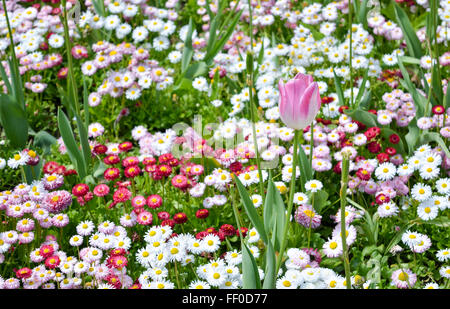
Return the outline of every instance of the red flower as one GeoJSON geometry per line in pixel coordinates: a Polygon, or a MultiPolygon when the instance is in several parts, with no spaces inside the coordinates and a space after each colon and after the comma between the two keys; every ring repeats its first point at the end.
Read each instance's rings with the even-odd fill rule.
{"type": "Polygon", "coordinates": [[[59,166],[59,164],[53,161],[48,161],[43,167],[43,169],[44,173],[49,174],[53,174],[59,166]]]}
{"type": "Polygon", "coordinates": [[[95,154],[99,155],[102,154],[106,153],[107,149],[107,146],[100,144],[98,145],[96,145],[93,150],[95,154]]]}
{"type": "Polygon", "coordinates": [[[144,158],[142,162],[145,166],[149,165],[153,165],[156,164],[156,159],[152,157],[147,157],[145,158],[144,158]]]}
{"type": "Polygon", "coordinates": [[[128,201],[131,197],[132,193],[127,189],[122,187],[115,191],[113,195],[113,199],[115,204],[122,202],[128,201]]]}
{"type": "Polygon", "coordinates": [[[72,194],[77,197],[80,197],[86,195],[86,194],[89,190],[89,186],[83,183],[82,183],[74,186],[72,190],[72,194]]]}
{"type": "Polygon", "coordinates": [[[432,110],[433,114],[437,115],[441,115],[445,113],[445,108],[441,105],[436,105],[432,107],[432,110]]]}
{"type": "Polygon", "coordinates": [[[175,221],[171,219],[168,219],[161,222],[162,227],[163,226],[169,226],[173,228],[175,225],[175,221]]]}
{"type": "Polygon", "coordinates": [[[111,256],[115,256],[128,254],[126,250],[122,248],[118,248],[110,250],[109,255],[111,256]]]}
{"type": "Polygon", "coordinates": [[[213,234],[217,232],[214,227],[210,227],[205,230],[207,233],[213,234]]]}
{"type": "Polygon", "coordinates": [[[174,187],[181,189],[185,189],[189,186],[188,181],[186,176],[182,175],[177,175],[172,178],[171,182],[174,187]]]}
{"type": "Polygon", "coordinates": [[[209,233],[205,231],[200,231],[202,232],[197,233],[195,237],[197,239],[201,240],[209,234],[209,233]]]}
{"type": "Polygon", "coordinates": [[[389,137],[389,139],[390,143],[394,144],[398,144],[400,140],[400,137],[396,134],[391,134],[389,137]]]}
{"type": "Polygon", "coordinates": [[[118,276],[117,275],[109,274],[105,279],[106,281],[112,285],[117,289],[120,289],[122,285],[122,283],[120,281],[118,276]]]}
{"type": "Polygon", "coordinates": [[[209,216],[209,212],[208,209],[201,209],[196,212],[196,217],[200,219],[204,219],[208,217],[209,216]]]}
{"type": "Polygon", "coordinates": [[[389,155],[385,153],[381,153],[377,155],[377,159],[379,163],[381,163],[389,161],[389,155]]]}
{"type": "Polygon", "coordinates": [[[77,173],[75,169],[68,169],[70,170],[66,170],[64,173],[64,176],[77,175],[77,173]]]}
{"type": "Polygon", "coordinates": [[[174,158],[169,161],[168,162],[169,165],[173,167],[175,167],[179,165],[180,163],[180,161],[178,159],[174,158]]]}
{"type": "Polygon", "coordinates": [[[45,266],[50,269],[53,269],[57,267],[60,263],[61,262],[59,256],[56,255],[48,257],[45,261],[45,266]]]}
{"type": "Polygon", "coordinates": [[[170,219],[170,215],[169,213],[165,211],[162,211],[157,214],[159,220],[163,221],[166,220],[170,219]]]}
{"type": "Polygon", "coordinates": [[[158,159],[161,164],[167,163],[174,158],[172,154],[170,153],[165,153],[167,154],[162,154],[158,159]]]}
{"type": "Polygon", "coordinates": [[[109,187],[105,184],[100,184],[96,186],[93,191],[95,195],[100,197],[105,196],[110,192],[110,191],[109,187]]]}
{"type": "MultiPolygon", "coordinates": [[[[243,237],[246,237],[248,230],[249,229],[245,227],[241,227],[241,230],[240,228],[243,237]]],[[[240,236],[239,230],[237,229],[236,231],[236,235],[239,236],[240,236]]]]}
{"type": "Polygon", "coordinates": [[[395,148],[391,147],[387,147],[385,150],[386,153],[390,156],[392,156],[396,154],[397,152],[395,148]]]}
{"type": "Polygon", "coordinates": [[[131,142],[124,142],[120,144],[119,145],[118,147],[120,151],[124,152],[128,151],[132,149],[133,145],[131,142]]]}
{"type": "Polygon", "coordinates": [[[16,271],[16,275],[18,279],[25,279],[31,277],[32,273],[32,270],[29,268],[25,267],[16,271]]]}
{"type": "Polygon", "coordinates": [[[109,168],[105,170],[104,174],[104,178],[109,181],[117,179],[120,175],[120,170],[117,168],[109,168]]]}
{"type": "Polygon", "coordinates": [[[124,167],[135,166],[139,164],[139,159],[136,157],[128,157],[122,160],[122,166],[124,167]]]}
{"type": "Polygon", "coordinates": [[[174,215],[174,220],[176,224],[182,224],[186,222],[187,222],[188,219],[185,213],[178,213],[174,215]]]}
{"type": "Polygon", "coordinates": [[[350,108],[347,106],[340,106],[338,110],[340,112],[338,113],[344,114],[344,110],[346,110],[350,108]]]}
{"type": "Polygon", "coordinates": [[[162,203],[162,199],[160,195],[154,194],[155,195],[150,195],[147,199],[147,204],[150,208],[155,209],[161,207],[162,203]]]}
{"type": "Polygon", "coordinates": [[[240,172],[241,171],[243,166],[241,162],[237,161],[236,161],[232,163],[231,163],[229,167],[230,171],[234,173],[240,172]]]}
{"type": "Polygon", "coordinates": [[[378,143],[374,141],[368,144],[367,145],[368,150],[372,153],[379,153],[381,150],[381,145],[378,143]]]}
{"type": "Polygon", "coordinates": [[[51,245],[45,245],[41,247],[39,253],[42,257],[46,258],[52,256],[54,252],[54,247],[51,245]]]}
{"type": "Polygon", "coordinates": [[[388,203],[390,201],[390,197],[385,195],[381,193],[376,196],[376,200],[375,200],[378,205],[380,205],[384,203],[388,203]]]}
{"type": "Polygon", "coordinates": [[[125,168],[124,173],[125,177],[129,178],[133,178],[139,175],[140,173],[140,168],[136,165],[132,165],[134,166],[129,166],[125,168]]]}
{"type": "Polygon", "coordinates": [[[232,225],[228,224],[224,224],[220,227],[220,231],[224,233],[226,237],[227,236],[231,236],[235,235],[236,231],[236,230],[232,225]]]}
{"type": "Polygon", "coordinates": [[[116,164],[120,162],[120,160],[119,156],[115,154],[111,154],[111,155],[106,156],[103,160],[104,163],[108,165],[112,165],[116,164]]]}
{"type": "Polygon", "coordinates": [[[138,214],[136,219],[139,224],[144,225],[148,225],[152,224],[153,218],[152,214],[150,212],[143,210],[145,211],[142,211],[138,214]]]}
{"type": "Polygon", "coordinates": [[[370,179],[371,175],[371,173],[370,173],[366,170],[362,168],[360,168],[356,173],[356,175],[359,179],[364,180],[366,181],[370,179]]]}
{"type": "Polygon", "coordinates": [[[168,165],[164,165],[164,164],[162,165],[158,165],[155,172],[165,177],[169,176],[172,172],[172,167],[168,165]]]}
{"type": "Polygon", "coordinates": [[[108,263],[112,267],[117,269],[118,268],[126,267],[128,262],[127,258],[125,256],[121,255],[117,255],[109,258],[108,259],[108,263]]]}

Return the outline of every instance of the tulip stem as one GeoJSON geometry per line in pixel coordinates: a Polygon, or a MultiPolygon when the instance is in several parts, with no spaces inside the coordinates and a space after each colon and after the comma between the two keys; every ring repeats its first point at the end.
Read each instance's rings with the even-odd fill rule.
{"type": "Polygon", "coordinates": [[[353,90],[353,83],[352,64],[352,34],[353,30],[352,21],[352,1],[349,1],[348,10],[349,8],[349,15],[348,19],[350,32],[349,45],[349,64],[350,84],[350,103],[349,105],[353,107],[354,104],[353,99],[354,95],[353,90]]]}
{"type": "Polygon", "coordinates": [[[349,258],[348,253],[346,239],[346,233],[345,212],[347,191],[347,187],[349,171],[349,160],[347,154],[344,154],[343,156],[341,174],[341,182],[340,197],[341,229],[341,235],[343,251],[343,258],[345,273],[346,281],[346,285],[347,289],[351,289],[350,270],[349,258]]]}
{"type": "Polygon", "coordinates": [[[277,261],[275,274],[278,274],[286,247],[287,243],[287,233],[289,229],[290,217],[292,212],[295,187],[296,169],[298,160],[297,156],[297,152],[299,135],[299,131],[295,130],[294,140],[293,157],[292,173],[291,180],[289,196],[288,207],[284,228],[282,241],[279,254],[277,258],[277,261]]]}

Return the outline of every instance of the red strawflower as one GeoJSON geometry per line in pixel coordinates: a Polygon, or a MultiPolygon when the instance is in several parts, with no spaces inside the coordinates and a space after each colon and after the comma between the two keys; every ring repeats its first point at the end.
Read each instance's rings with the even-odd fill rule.
{"type": "Polygon", "coordinates": [[[31,277],[32,273],[32,270],[29,268],[25,267],[16,271],[16,277],[19,279],[25,279],[31,277]]]}
{"type": "Polygon", "coordinates": [[[92,192],[91,193],[90,191],[86,193],[83,197],[85,200],[87,202],[93,199],[93,195],[94,196],[92,192]]]}
{"type": "Polygon", "coordinates": [[[114,192],[113,197],[114,203],[118,203],[127,201],[131,198],[132,194],[128,189],[122,187],[120,188],[114,192]]]}
{"type": "MultiPolygon", "coordinates": [[[[248,230],[249,229],[245,227],[241,227],[241,230],[240,228],[243,237],[246,237],[248,230]]],[[[236,235],[239,236],[240,236],[239,229],[236,230],[236,235]]]]}
{"type": "Polygon", "coordinates": [[[139,159],[136,157],[128,157],[122,160],[122,166],[125,167],[134,166],[139,164],[139,159]]]}
{"type": "Polygon", "coordinates": [[[174,158],[172,154],[170,153],[165,153],[167,154],[162,154],[158,159],[161,164],[166,163],[167,163],[174,158]]]}
{"type": "Polygon", "coordinates": [[[156,165],[152,164],[148,164],[150,165],[145,165],[145,166],[144,170],[149,173],[152,173],[156,171],[156,165]]]}
{"type": "Polygon", "coordinates": [[[70,170],[66,170],[63,174],[64,176],[77,175],[77,173],[75,169],[68,169],[70,170]]]}
{"type": "Polygon", "coordinates": [[[445,113],[445,108],[441,105],[436,105],[432,107],[432,113],[436,115],[441,115],[445,113]]]}
{"type": "Polygon", "coordinates": [[[111,181],[117,179],[119,176],[120,178],[120,170],[117,168],[107,168],[104,172],[104,178],[107,180],[111,181]]]}
{"type": "Polygon", "coordinates": [[[105,184],[99,184],[94,188],[93,192],[96,196],[101,197],[106,196],[110,191],[109,187],[105,184]]]}
{"type": "Polygon", "coordinates": [[[169,176],[172,172],[172,167],[168,165],[163,165],[165,164],[156,166],[156,170],[155,172],[165,177],[169,176]]]}
{"type": "Polygon", "coordinates": [[[95,154],[99,155],[102,154],[106,153],[107,149],[107,146],[100,144],[98,145],[96,145],[93,150],[95,154]]]}
{"type": "Polygon", "coordinates": [[[138,282],[134,283],[131,287],[128,288],[131,289],[141,289],[142,285],[138,282]]]}
{"type": "Polygon", "coordinates": [[[383,163],[389,161],[389,155],[385,153],[381,153],[377,155],[377,159],[379,163],[383,163]]]}
{"type": "Polygon", "coordinates": [[[52,256],[54,252],[54,247],[51,245],[43,245],[40,249],[39,253],[42,257],[46,258],[52,256]]]}
{"type": "Polygon", "coordinates": [[[150,195],[147,199],[147,204],[149,208],[155,209],[161,207],[163,201],[162,200],[161,196],[157,195],[159,194],[153,194],[155,195],[150,195]]]}
{"type": "Polygon", "coordinates": [[[389,137],[389,139],[390,143],[394,144],[398,144],[400,140],[400,137],[396,134],[391,134],[389,137]]]}
{"type": "Polygon", "coordinates": [[[333,172],[337,174],[341,174],[342,170],[341,165],[341,161],[337,163],[333,168],[333,172]]]}
{"type": "Polygon", "coordinates": [[[207,233],[213,234],[217,232],[215,228],[214,227],[210,227],[205,230],[207,233]]]}
{"type": "Polygon", "coordinates": [[[375,200],[378,205],[380,205],[384,203],[388,203],[390,201],[390,197],[382,193],[381,193],[377,195],[375,200]]]}
{"type": "Polygon", "coordinates": [[[338,113],[344,114],[345,109],[346,110],[350,108],[349,107],[344,105],[345,106],[340,106],[338,110],[340,112],[338,113]]]}
{"type": "Polygon", "coordinates": [[[140,174],[140,170],[139,166],[135,165],[133,165],[125,168],[124,173],[125,177],[129,178],[133,178],[139,175],[140,174]]]}
{"type": "Polygon", "coordinates": [[[180,161],[178,159],[174,158],[172,159],[171,160],[167,162],[171,167],[175,167],[179,165],[180,163],[180,161]]]}
{"type": "Polygon", "coordinates": [[[56,268],[60,263],[61,261],[59,257],[60,256],[55,255],[48,257],[45,261],[45,265],[47,268],[52,269],[56,268]]]}
{"type": "Polygon", "coordinates": [[[153,217],[151,213],[147,211],[143,210],[138,214],[136,219],[139,224],[144,225],[151,225],[153,220],[153,217]]]}
{"type": "Polygon", "coordinates": [[[186,214],[184,213],[179,213],[175,214],[173,218],[176,224],[182,224],[186,222],[187,222],[188,219],[186,214]]]}
{"type": "Polygon", "coordinates": [[[171,219],[168,219],[161,222],[162,227],[163,226],[169,226],[173,228],[175,225],[175,221],[171,219]]]}
{"type": "Polygon", "coordinates": [[[228,224],[223,224],[220,228],[219,232],[222,231],[225,235],[226,236],[231,236],[235,235],[236,231],[236,230],[232,225],[228,224]]]}
{"type": "Polygon", "coordinates": [[[50,161],[44,164],[43,169],[44,173],[49,174],[53,174],[59,166],[59,164],[53,161],[50,161]]]}
{"type": "Polygon", "coordinates": [[[357,163],[360,161],[365,160],[367,159],[363,156],[356,156],[355,161],[357,163]]]}
{"type": "Polygon", "coordinates": [[[195,238],[201,240],[209,234],[209,233],[205,231],[202,231],[200,232],[195,235],[195,238]]]}
{"type": "Polygon", "coordinates": [[[121,152],[125,152],[131,150],[133,146],[133,144],[132,143],[127,141],[128,142],[124,142],[120,144],[119,145],[118,147],[121,152]]]}
{"type": "Polygon", "coordinates": [[[236,161],[232,163],[231,163],[229,167],[230,171],[234,173],[236,173],[242,171],[243,166],[241,162],[237,161],[236,161]]]}
{"type": "Polygon", "coordinates": [[[108,261],[111,266],[117,269],[118,268],[126,267],[128,262],[127,258],[125,256],[121,255],[117,255],[109,258],[108,261]]]}
{"type": "Polygon", "coordinates": [[[72,194],[77,197],[84,196],[89,190],[89,186],[87,184],[81,183],[80,184],[76,184],[72,189],[72,194]]]}
{"type": "Polygon", "coordinates": [[[371,109],[372,110],[368,110],[368,112],[373,114],[376,115],[377,115],[377,110],[371,109]]]}
{"type": "Polygon", "coordinates": [[[171,182],[174,187],[181,189],[185,189],[189,186],[188,181],[186,176],[182,175],[176,175],[172,178],[171,182]]]}
{"type": "Polygon", "coordinates": [[[66,171],[66,167],[62,165],[61,165],[59,166],[58,166],[54,172],[54,173],[62,175],[64,175],[66,171]]]}
{"type": "Polygon", "coordinates": [[[115,154],[111,154],[111,155],[106,156],[103,160],[104,163],[108,165],[112,165],[116,164],[120,162],[120,160],[119,156],[115,154]]]}
{"type": "Polygon", "coordinates": [[[374,141],[367,144],[367,146],[368,150],[372,153],[379,153],[381,150],[381,146],[378,142],[374,141]]]}
{"type": "Polygon", "coordinates": [[[118,248],[110,250],[109,254],[110,256],[114,256],[125,255],[129,253],[123,248],[118,248]]]}
{"type": "Polygon", "coordinates": [[[156,159],[152,157],[147,157],[145,158],[144,158],[142,162],[145,166],[149,165],[153,165],[156,164],[156,159]]]}
{"type": "Polygon", "coordinates": [[[169,213],[165,211],[160,211],[162,212],[158,212],[157,217],[158,215],[158,219],[162,221],[170,219],[170,215],[169,213]]]}
{"type": "Polygon", "coordinates": [[[196,217],[200,219],[204,219],[208,217],[209,216],[209,212],[208,209],[201,209],[196,212],[196,217]]]}
{"type": "Polygon", "coordinates": [[[396,154],[397,152],[395,148],[391,147],[387,147],[385,150],[386,153],[390,156],[392,156],[396,154]]]}
{"type": "Polygon", "coordinates": [[[356,175],[359,179],[364,180],[366,181],[370,179],[371,175],[371,173],[366,170],[362,168],[360,168],[356,173],[356,175]]]}
{"type": "Polygon", "coordinates": [[[105,279],[105,280],[117,289],[120,289],[122,285],[118,276],[113,274],[109,274],[105,279]]]}

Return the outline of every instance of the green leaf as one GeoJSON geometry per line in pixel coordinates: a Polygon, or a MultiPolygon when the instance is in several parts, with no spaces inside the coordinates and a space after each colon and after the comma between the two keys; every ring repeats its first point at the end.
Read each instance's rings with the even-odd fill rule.
{"type": "Polygon", "coordinates": [[[189,21],[188,31],[184,42],[184,46],[181,64],[181,71],[184,72],[187,68],[189,64],[194,53],[192,45],[192,35],[194,28],[192,18],[190,18],[189,21]]]}
{"type": "Polygon", "coordinates": [[[450,227],[450,219],[447,217],[442,216],[435,219],[427,221],[421,220],[421,222],[419,223],[425,224],[429,224],[441,227],[445,227],[446,228],[450,227]]]}
{"type": "Polygon", "coordinates": [[[267,235],[275,235],[273,246],[274,246],[274,249],[278,251],[283,238],[283,234],[285,222],[285,215],[286,209],[283,200],[279,191],[274,184],[270,176],[269,179],[267,193],[264,205],[264,225],[267,235]]]}
{"type": "Polygon", "coordinates": [[[27,143],[28,137],[28,123],[26,113],[21,107],[18,102],[13,99],[13,97],[5,94],[0,94],[0,119],[6,135],[12,147],[18,149],[23,149],[27,143]]]}
{"type": "Polygon", "coordinates": [[[193,80],[195,77],[200,76],[208,72],[208,67],[205,62],[201,61],[202,62],[196,62],[190,65],[187,69],[185,73],[184,77],[188,79],[193,80]]]}
{"type": "Polygon", "coordinates": [[[418,127],[417,126],[416,121],[417,120],[413,119],[408,126],[408,132],[405,136],[405,140],[408,148],[408,154],[411,155],[413,154],[415,150],[415,146],[417,143],[419,137],[420,131],[418,127]]]}
{"type": "Polygon", "coordinates": [[[243,283],[243,289],[261,289],[261,282],[257,266],[255,259],[250,250],[245,243],[242,243],[242,265],[243,279],[242,277],[243,283]]]}
{"type": "Polygon", "coordinates": [[[39,180],[41,175],[43,163],[43,161],[41,158],[38,164],[34,166],[26,165],[24,167],[25,176],[27,184],[31,184],[34,180],[39,180]]]}
{"type": "Polygon", "coordinates": [[[85,125],[80,116],[76,115],[77,128],[78,128],[79,135],[81,146],[82,153],[83,157],[84,168],[87,174],[89,173],[89,169],[92,155],[91,149],[89,143],[87,129],[84,125],[85,125]]]}
{"type": "MultiPolygon", "coordinates": [[[[303,186],[307,183],[306,182],[312,179],[313,179],[313,175],[314,171],[311,168],[311,166],[308,158],[304,150],[300,144],[298,151],[300,175],[302,185],[303,186]]],[[[300,189],[304,191],[304,186],[300,189]]]]}
{"type": "Polygon", "coordinates": [[[314,193],[314,207],[319,214],[324,206],[325,206],[328,199],[329,194],[324,190],[320,190],[314,193]]]}
{"type": "Polygon", "coordinates": [[[13,90],[11,84],[4,68],[2,64],[0,62],[0,76],[4,83],[7,89],[8,93],[8,94],[13,95],[13,90]]]}
{"type": "Polygon", "coordinates": [[[433,93],[435,96],[439,105],[443,105],[443,96],[442,85],[442,81],[439,68],[439,65],[434,65],[432,69],[432,82],[431,80],[432,85],[432,89],[433,93]]]}
{"type": "Polygon", "coordinates": [[[81,179],[85,178],[86,174],[84,158],[77,144],[69,121],[67,117],[63,111],[59,107],[58,112],[58,125],[60,133],[66,147],[69,156],[77,171],[77,172],[81,179]]]}
{"type": "Polygon", "coordinates": [[[445,109],[449,108],[450,106],[450,91],[447,87],[446,95],[445,96],[444,105],[445,109]]]}
{"type": "Polygon", "coordinates": [[[343,92],[341,85],[341,81],[340,77],[336,75],[335,71],[333,68],[333,72],[334,78],[335,86],[338,97],[338,98],[340,105],[345,105],[344,93],[343,92]]]}
{"type": "Polygon", "coordinates": [[[267,245],[269,240],[265,230],[264,225],[260,217],[257,212],[255,207],[249,196],[247,191],[241,182],[238,177],[234,177],[244,208],[250,220],[260,235],[265,244],[267,245]]]}
{"type": "Polygon", "coordinates": [[[431,142],[436,142],[442,149],[445,153],[447,157],[450,157],[450,153],[448,148],[445,143],[442,139],[440,134],[435,132],[425,132],[422,134],[420,134],[419,138],[419,142],[422,144],[425,144],[431,142]]]}
{"type": "Polygon", "coordinates": [[[409,54],[413,57],[420,59],[423,55],[422,49],[420,41],[417,36],[415,31],[410,22],[406,13],[400,7],[397,3],[393,2],[394,4],[394,8],[397,21],[402,31],[408,48],[409,54]]]}
{"type": "Polygon", "coordinates": [[[376,116],[373,114],[369,112],[365,111],[358,109],[360,110],[347,110],[346,113],[348,115],[353,119],[357,120],[369,127],[373,127],[377,126],[376,116]]]}
{"type": "Polygon", "coordinates": [[[371,99],[371,90],[368,90],[365,94],[360,103],[359,104],[359,109],[364,110],[368,110],[370,105],[371,99]]]}
{"type": "Polygon", "coordinates": [[[363,80],[359,89],[354,103],[356,107],[357,110],[359,107],[360,102],[363,96],[366,91],[366,81],[367,83],[369,69],[368,68],[365,72],[363,79],[363,80]]]}
{"type": "Polygon", "coordinates": [[[263,285],[263,289],[275,289],[276,285],[276,258],[274,249],[271,243],[269,242],[266,253],[266,264],[264,280],[263,285]]]}
{"type": "Polygon", "coordinates": [[[44,150],[44,155],[48,155],[50,153],[51,147],[51,146],[57,142],[57,139],[48,133],[47,131],[41,130],[35,135],[33,144],[38,147],[39,147],[44,150]]]}

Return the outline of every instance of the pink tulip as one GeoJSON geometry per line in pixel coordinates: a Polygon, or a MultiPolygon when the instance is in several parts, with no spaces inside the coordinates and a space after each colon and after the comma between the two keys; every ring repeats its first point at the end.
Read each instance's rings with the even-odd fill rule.
{"type": "Polygon", "coordinates": [[[298,73],[293,80],[289,80],[285,85],[281,79],[278,86],[280,94],[279,107],[281,120],[290,128],[298,130],[302,130],[311,124],[320,109],[321,101],[317,82],[313,82],[313,76],[298,73]]]}

